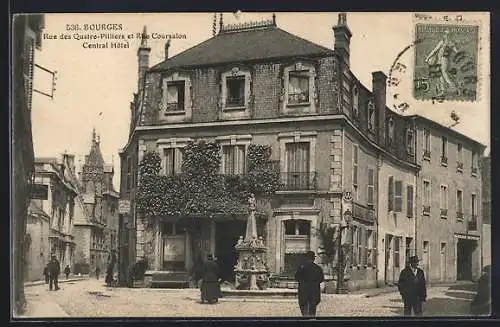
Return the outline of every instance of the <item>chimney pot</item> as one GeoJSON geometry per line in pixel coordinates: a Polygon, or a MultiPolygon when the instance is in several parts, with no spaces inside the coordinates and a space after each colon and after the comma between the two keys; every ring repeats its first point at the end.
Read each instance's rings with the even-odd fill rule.
{"type": "Polygon", "coordinates": [[[381,71],[377,71],[372,73],[372,90],[374,101],[377,120],[378,140],[380,145],[385,145],[386,115],[386,82],[387,78],[386,74],[381,71]]]}

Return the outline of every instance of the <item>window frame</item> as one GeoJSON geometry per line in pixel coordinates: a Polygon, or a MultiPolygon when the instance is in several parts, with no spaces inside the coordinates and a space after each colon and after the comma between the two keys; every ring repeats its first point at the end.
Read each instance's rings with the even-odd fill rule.
{"type": "Polygon", "coordinates": [[[448,191],[448,185],[444,184],[441,184],[440,187],[440,206],[441,214],[440,214],[442,218],[446,218],[448,215],[449,201],[448,196],[449,198],[448,191]],[[444,200],[444,204],[443,202],[444,200]]]}
{"type": "Polygon", "coordinates": [[[403,212],[403,192],[404,194],[403,187],[403,182],[400,180],[395,180],[394,183],[394,212],[399,212],[399,213],[403,212]],[[397,185],[400,185],[400,192],[398,195],[397,189],[397,185]],[[399,208],[398,205],[398,200],[399,202],[399,208]]]}

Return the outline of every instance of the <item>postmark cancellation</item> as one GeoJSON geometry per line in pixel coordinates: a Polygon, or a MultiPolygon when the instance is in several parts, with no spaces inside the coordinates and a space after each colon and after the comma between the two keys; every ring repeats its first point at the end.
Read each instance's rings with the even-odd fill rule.
{"type": "Polygon", "coordinates": [[[417,17],[414,27],[414,61],[413,96],[416,100],[445,101],[468,101],[473,102],[478,101],[480,93],[480,23],[476,21],[464,21],[461,15],[457,15],[452,19],[443,19],[439,20],[417,17]]]}

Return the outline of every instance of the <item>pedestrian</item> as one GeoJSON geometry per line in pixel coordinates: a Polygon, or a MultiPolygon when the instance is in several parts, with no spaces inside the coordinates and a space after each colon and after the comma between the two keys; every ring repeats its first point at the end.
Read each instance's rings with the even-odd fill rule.
{"type": "Polygon", "coordinates": [[[99,278],[100,273],[100,269],[97,265],[96,267],[95,270],[96,279],[98,280],[99,278]]]}
{"type": "Polygon", "coordinates": [[[106,275],[105,280],[107,287],[112,287],[113,281],[113,268],[112,264],[109,264],[106,271],[106,275]]]}
{"type": "Polygon", "coordinates": [[[418,256],[411,256],[409,259],[409,265],[401,271],[398,283],[398,289],[402,297],[404,305],[404,316],[412,316],[412,311],[415,316],[422,316],[422,302],[425,302],[427,298],[426,282],[423,270],[418,267],[419,260],[418,256]]]}
{"type": "Polygon", "coordinates": [[[49,284],[49,264],[45,265],[45,266],[43,270],[43,273],[45,281],[45,284],[49,284]]]}
{"type": "Polygon", "coordinates": [[[71,272],[69,265],[67,265],[64,270],[64,272],[66,276],[66,280],[68,280],[70,272],[71,272]]]}
{"type": "Polygon", "coordinates": [[[58,282],[58,278],[60,273],[60,264],[56,257],[57,256],[52,256],[49,265],[48,269],[49,273],[49,290],[53,290],[53,285],[55,291],[59,290],[58,282]]]}
{"type": "Polygon", "coordinates": [[[212,254],[208,254],[207,259],[203,266],[202,274],[201,289],[200,287],[201,295],[201,302],[205,303],[206,300],[209,304],[217,303],[220,293],[220,288],[219,268],[218,264],[212,259],[214,259],[212,254]]]}
{"type": "Polygon", "coordinates": [[[303,316],[316,316],[316,309],[321,300],[320,284],[324,281],[324,274],[322,268],[313,262],[316,256],[313,251],[308,251],[306,255],[306,260],[298,268],[295,274],[295,278],[298,282],[298,300],[300,309],[303,316]]]}
{"type": "Polygon", "coordinates": [[[477,292],[471,304],[470,310],[472,315],[489,315],[491,310],[491,266],[489,265],[483,268],[483,273],[478,282],[477,288],[477,292]]]}

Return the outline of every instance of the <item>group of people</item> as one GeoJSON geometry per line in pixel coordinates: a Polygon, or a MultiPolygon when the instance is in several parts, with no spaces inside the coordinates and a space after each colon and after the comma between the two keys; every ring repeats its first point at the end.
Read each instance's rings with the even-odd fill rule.
{"type": "MultiPolygon", "coordinates": [[[[298,282],[298,300],[300,309],[303,316],[315,316],[317,307],[321,300],[321,291],[320,286],[324,279],[323,271],[321,267],[314,263],[315,255],[314,251],[308,251],[306,262],[300,265],[296,272],[295,277],[298,282]]],[[[418,256],[409,257],[408,266],[401,271],[398,283],[398,289],[404,304],[404,315],[409,316],[413,315],[418,316],[422,316],[422,303],[427,301],[427,289],[424,271],[418,267],[419,260],[418,256]]],[[[471,304],[471,315],[488,315],[491,309],[491,266],[488,266],[483,269],[483,274],[478,282],[478,290],[474,299],[471,304]]]]}
{"type": "MultiPolygon", "coordinates": [[[[54,289],[55,291],[59,290],[58,282],[59,280],[60,268],[60,264],[56,256],[52,256],[50,261],[49,262],[44,268],[43,273],[46,285],[47,284],[49,284],[49,290],[53,290],[54,289]]],[[[69,265],[67,265],[64,270],[65,275],[67,280],[71,271],[69,265]]]]}

